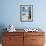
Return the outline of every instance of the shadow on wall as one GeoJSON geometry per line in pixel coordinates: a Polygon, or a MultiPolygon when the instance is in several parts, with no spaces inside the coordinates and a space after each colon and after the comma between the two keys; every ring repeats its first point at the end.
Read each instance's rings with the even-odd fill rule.
{"type": "Polygon", "coordinates": [[[3,29],[7,27],[3,24],[0,24],[0,43],[2,43],[2,36],[4,35],[1,33],[7,31],[3,29]]]}

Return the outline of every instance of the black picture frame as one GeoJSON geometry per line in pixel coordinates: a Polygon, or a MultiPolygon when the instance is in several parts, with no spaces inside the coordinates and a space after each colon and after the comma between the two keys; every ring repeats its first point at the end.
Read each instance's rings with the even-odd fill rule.
{"type": "Polygon", "coordinates": [[[33,20],[33,5],[20,5],[20,21],[23,22],[32,22],[33,20]]]}

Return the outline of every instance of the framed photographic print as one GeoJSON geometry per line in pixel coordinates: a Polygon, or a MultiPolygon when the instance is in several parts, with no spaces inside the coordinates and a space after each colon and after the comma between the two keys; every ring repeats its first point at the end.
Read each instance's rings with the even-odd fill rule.
{"type": "Polygon", "coordinates": [[[33,5],[20,5],[20,20],[23,22],[29,22],[33,21],[33,5]]]}

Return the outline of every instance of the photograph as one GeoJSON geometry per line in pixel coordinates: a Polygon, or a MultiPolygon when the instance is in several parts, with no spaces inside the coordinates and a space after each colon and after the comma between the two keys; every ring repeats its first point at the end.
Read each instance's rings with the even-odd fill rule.
{"type": "Polygon", "coordinates": [[[33,5],[20,5],[20,20],[25,22],[28,21],[26,22],[30,21],[30,23],[33,19],[33,7],[32,9],[33,5]]]}

